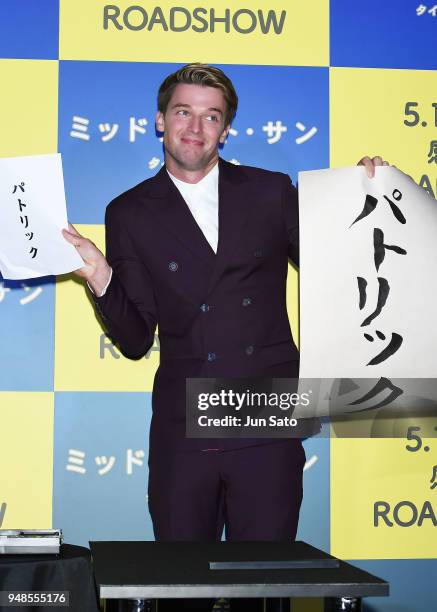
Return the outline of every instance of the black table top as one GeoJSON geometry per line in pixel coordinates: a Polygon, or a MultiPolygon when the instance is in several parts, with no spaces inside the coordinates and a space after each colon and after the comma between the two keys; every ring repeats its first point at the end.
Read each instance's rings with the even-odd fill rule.
{"type": "Polygon", "coordinates": [[[335,558],[303,542],[133,542],[110,541],[106,542],[90,542],[94,564],[96,581],[102,598],[221,597],[334,597],[345,596],[356,597],[389,595],[387,582],[347,563],[340,561],[338,567],[289,569],[249,569],[216,570],[210,569],[210,562],[239,561],[327,560],[332,563],[335,558]]]}

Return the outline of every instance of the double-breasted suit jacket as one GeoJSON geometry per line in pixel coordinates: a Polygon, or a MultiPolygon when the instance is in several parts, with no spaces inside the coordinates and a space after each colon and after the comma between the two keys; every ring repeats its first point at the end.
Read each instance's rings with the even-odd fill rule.
{"type": "MultiPolygon", "coordinates": [[[[290,377],[298,375],[298,352],[292,338],[286,307],[286,285],[288,258],[298,265],[298,216],[297,193],[287,175],[250,167],[235,165],[219,160],[219,236],[217,254],[212,250],[182,197],[164,167],[153,178],[146,180],[113,200],[106,210],[106,255],[114,274],[104,296],[93,298],[98,312],[109,334],[127,357],[136,358],[143,357],[153,344],[155,331],[158,324],[160,350],[160,365],[155,378],[152,402],[151,453],[155,447],[189,450],[211,448],[211,441],[185,438],[185,378],[190,377],[290,377]]],[[[228,439],[213,441],[212,448],[231,449],[264,442],[268,440],[228,439]]]]}

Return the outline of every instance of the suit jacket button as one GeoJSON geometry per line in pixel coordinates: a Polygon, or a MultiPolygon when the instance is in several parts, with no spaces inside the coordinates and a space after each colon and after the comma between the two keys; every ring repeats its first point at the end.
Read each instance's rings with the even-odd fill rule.
{"type": "Polygon", "coordinates": [[[169,271],[176,272],[178,269],[178,263],[173,261],[168,264],[169,271]]]}
{"type": "Polygon", "coordinates": [[[254,347],[251,345],[247,347],[246,347],[245,351],[248,356],[252,355],[254,351],[254,347]]]}
{"type": "Polygon", "coordinates": [[[208,361],[210,362],[215,361],[217,357],[215,353],[213,352],[209,352],[207,356],[208,361]]]}
{"type": "Polygon", "coordinates": [[[251,305],[252,301],[253,300],[249,297],[242,299],[242,306],[246,307],[247,306],[251,305]]]}

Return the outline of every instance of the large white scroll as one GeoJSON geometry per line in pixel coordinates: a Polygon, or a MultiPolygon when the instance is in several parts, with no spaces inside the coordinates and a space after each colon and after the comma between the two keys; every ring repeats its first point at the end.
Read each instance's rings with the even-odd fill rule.
{"type": "Polygon", "coordinates": [[[70,272],[83,266],[83,261],[74,247],[65,240],[61,232],[62,227],[68,229],[61,156],[57,154],[8,158],[0,158],[0,271],[4,279],[25,279],[70,272]]]}
{"type": "Polygon", "coordinates": [[[301,378],[377,378],[381,377],[416,378],[437,378],[437,202],[409,177],[393,167],[377,167],[375,177],[369,180],[363,167],[348,168],[303,172],[299,174],[300,244],[300,314],[301,378]]]}

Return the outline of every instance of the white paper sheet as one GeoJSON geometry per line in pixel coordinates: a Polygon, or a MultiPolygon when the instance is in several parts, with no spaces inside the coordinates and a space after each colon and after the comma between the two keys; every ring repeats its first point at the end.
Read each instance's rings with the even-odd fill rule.
{"type": "Polygon", "coordinates": [[[68,229],[62,166],[60,154],[7,158],[0,158],[0,271],[5,279],[25,279],[70,272],[83,266],[83,261],[74,247],[65,240],[61,232],[62,227],[68,229]]]}
{"type": "Polygon", "coordinates": [[[300,311],[301,377],[320,378],[437,377],[437,202],[409,177],[393,167],[377,167],[375,177],[369,180],[363,167],[348,168],[303,172],[299,174],[300,238],[300,311]],[[383,244],[403,248],[405,255],[383,247],[385,258],[377,271],[375,261],[375,233],[383,231],[383,244]],[[380,286],[386,290],[386,301],[379,314],[367,325],[361,325],[377,308],[380,286]],[[367,194],[377,199],[376,206],[370,213],[355,221],[363,210],[367,194]],[[395,206],[405,218],[405,223],[400,222],[395,206]],[[363,286],[360,309],[359,277],[363,286]]]}

